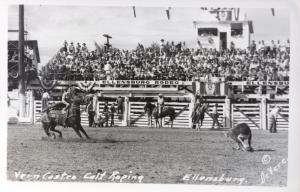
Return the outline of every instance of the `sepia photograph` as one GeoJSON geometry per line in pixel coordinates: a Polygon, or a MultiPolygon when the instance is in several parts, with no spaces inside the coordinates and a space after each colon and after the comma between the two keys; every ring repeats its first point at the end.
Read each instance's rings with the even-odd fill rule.
{"type": "Polygon", "coordinates": [[[7,101],[7,180],[17,182],[79,182],[108,183],[208,185],[286,187],[288,182],[288,148],[290,125],[290,11],[286,8],[270,8],[222,7],[134,6],[69,5],[25,4],[8,4],[7,49],[7,101]]]}

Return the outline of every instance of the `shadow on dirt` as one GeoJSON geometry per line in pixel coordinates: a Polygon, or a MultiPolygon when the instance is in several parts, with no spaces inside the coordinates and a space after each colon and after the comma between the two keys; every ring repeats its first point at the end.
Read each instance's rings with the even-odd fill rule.
{"type": "Polygon", "coordinates": [[[254,152],[269,152],[276,151],[274,149],[255,149],[254,152]]]}
{"type": "Polygon", "coordinates": [[[94,139],[88,139],[70,138],[57,138],[55,139],[46,137],[42,137],[42,141],[54,142],[58,142],[75,143],[135,143],[142,142],[146,142],[149,140],[120,140],[112,138],[94,139]]]}

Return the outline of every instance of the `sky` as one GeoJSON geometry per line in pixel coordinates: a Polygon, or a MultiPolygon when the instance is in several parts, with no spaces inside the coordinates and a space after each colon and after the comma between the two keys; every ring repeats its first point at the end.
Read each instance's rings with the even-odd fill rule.
{"type": "MultiPolygon", "coordinates": [[[[125,49],[132,49],[136,47],[137,43],[141,43],[145,45],[149,45],[153,42],[158,42],[162,38],[173,42],[185,41],[188,47],[196,47],[197,33],[192,21],[197,21],[205,19],[211,19],[207,13],[202,12],[200,8],[188,8],[172,7],[170,11],[171,19],[168,20],[166,14],[166,7],[136,7],[136,18],[134,18],[132,7],[70,6],[36,5],[25,5],[25,28],[29,33],[28,39],[37,40],[42,64],[47,63],[52,56],[56,53],[61,46],[64,40],[83,43],[84,41],[90,49],[94,49],[94,43],[103,44],[107,40],[101,35],[106,34],[112,36],[111,42],[114,47],[125,49]]],[[[252,9],[242,8],[240,14],[240,20],[246,18],[253,21],[254,33],[250,39],[270,41],[271,39],[285,41],[289,38],[290,29],[289,22],[289,11],[286,9],[275,9],[275,16],[272,16],[270,9],[262,9],[264,8],[252,9]]],[[[9,6],[8,13],[8,29],[18,29],[18,6],[9,6]]],[[[9,33],[9,40],[17,39],[17,34],[9,33]]]]}

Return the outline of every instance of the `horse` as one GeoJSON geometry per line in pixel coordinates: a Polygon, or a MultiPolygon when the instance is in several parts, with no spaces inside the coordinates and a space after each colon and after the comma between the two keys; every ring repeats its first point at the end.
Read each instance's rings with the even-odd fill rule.
{"type": "Polygon", "coordinates": [[[48,111],[42,114],[41,120],[44,131],[49,138],[52,134],[54,138],[56,138],[55,134],[52,132],[54,132],[58,133],[60,138],[62,138],[62,132],[54,128],[58,125],[70,127],[72,127],[76,133],[80,138],[81,139],[83,139],[81,133],[83,133],[86,138],[90,139],[86,132],[81,125],[80,118],[80,111],[76,106],[74,102],[79,102],[80,100],[80,104],[86,104],[86,99],[89,97],[84,97],[84,99],[80,97],[75,101],[75,100],[71,103],[69,115],[67,113],[64,109],[66,106],[65,104],[61,102],[57,103],[52,106],[48,106],[45,110],[42,111],[48,111]],[[51,131],[52,133],[49,132],[51,131]]]}
{"type": "Polygon", "coordinates": [[[200,130],[201,125],[202,126],[205,115],[206,111],[207,113],[208,108],[208,104],[206,103],[202,105],[203,106],[197,107],[197,109],[193,112],[192,117],[192,121],[193,127],[196,123],[196,130],[200,130]]]}
{"type": "Polygon", "coordinates": [[[171,124],[171,128],[173,128],[173,122],[175,118],[176,112],[175,114],[175,109],[172,107],[164,107],[164,108],[160,114],[159,115],[159,111],[158,107],[155,107],[153,110],[152,115],[155,119],[155,126],[157,129],[157,123],[159,126],[159,128],[162,127],[162,118],[167,117],[165,116],[169,116],[170,118],[171,124]],[[160,118],[160,122],[159,124],[159,120],[160,118]]]}
{"type": "Polygon", "coordinates": [[[152,114],[153,110],[155,107],[155,105],[149,102],[147,102],[144,107],[144,111],[147,116],[148,121],[148,125],[151,129],[152,127],[152,114]]]}

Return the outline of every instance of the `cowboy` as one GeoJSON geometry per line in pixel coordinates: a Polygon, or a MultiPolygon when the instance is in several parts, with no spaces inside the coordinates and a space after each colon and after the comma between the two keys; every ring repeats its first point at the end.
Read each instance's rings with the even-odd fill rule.
{"type": "Polygon", "coordinates": [[[281,108],[277,106],[276,106],[271,110],[270,115],[270,116],[272,123],[271,121],[271,126],[269,131],[271,132],[269,133],[276,133],[277,131],[277,123],[276,125],[277,117],[278,115],[281,110],[281,108]]]}
{"type": "Polygon", "coordinates": [[[110,126],[112,127],[114,124],[114,113],[116,112],[115,105],[113,102],[110,107],[110,110],[111,122],[110,126]]]}
{"type": "Polygon", "coordinates": [[[82,99],[81,98],[79,95],[79,89],[75,88],[73,92],[71,100],[72,104],[71,110],[71,114],[74,115],[77,121],[77,123],[79,123],[80,125],[81,119],[80,107],[82,99]]]}
{"type": "Polygon", "coordinates": [[[219,130],[220,127],[220,124],[218,120],[219,114],[217,110],[218,108],[218,104],[216,103],[213,108],[212,110],[212,114],[211,114],[213,121],[212,128],[213,130],[216,123],[219,130]]]}
{"type": "MultiPolygon", "coordinates": [[[[192,110],[191,118],[194,118],[194,116],[197,110],[201,107],[201,105],[202,101],[201,103],[201,97],[200,96],[196,96],[196,101],[194,105],[193,112],[192,110]]],[[[193,125],[193,130],[195,128],[193,125]]]]}
{"type": "Polygon", "coordinates": [[[194,108],[194,112],[195,111],[200,107],[201,107],[202,103],[202,99],[199,95],[198,97],[197,95],[196,100],[194,108]]]}
{"type": "Polygon", "coordinates": [[[62,96],[62,103],[66,104],[65,105],[65,108],[64,106],[63,111],[67,111],[67,113],[66,117],[67,117],[64,122],[64,127],[66,127],[69,114],[69,110],[71,105],[70,102],[71,104],[71,88],[67,88],[69,89],[66,89],[62,96]]]}
{"type": "Polygon", "coordinates": [[[157,104],[158,109],[158,113],[161,114],[163,110],[164,106],[164,99],[163,94],[160,93],[158,97],[157,104]]]}
{"type": "Polygon", "coordinates": [[[121,96],[120,95],[117,99],[117,113],[119,114],[123,114],[123,102],[124,102],[121,96]]]}
{"type": "Polygon", "coordinates": [[[92,126],[94,122],[95,112],[95,106],[93,101],[93,97],[90,97],[89,100],[89,102],[87,106],[86,105],[86,110],[88,113],[89,127],[93,127],[92,126]]]}

